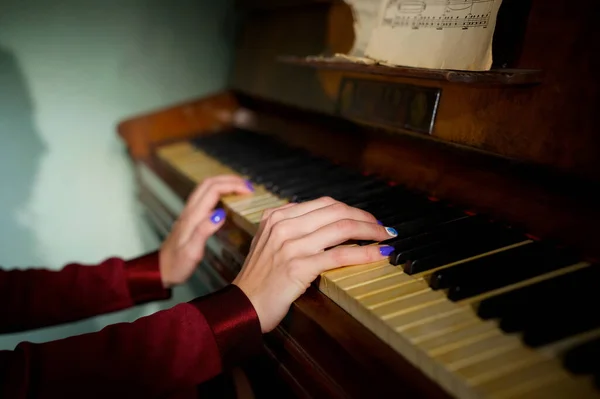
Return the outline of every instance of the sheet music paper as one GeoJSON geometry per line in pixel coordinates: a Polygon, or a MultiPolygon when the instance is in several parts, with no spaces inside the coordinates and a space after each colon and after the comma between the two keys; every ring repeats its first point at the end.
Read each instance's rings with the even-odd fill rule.
{"type": "Polygon", "coordinates": [[[370,36],[365,52],[365,56],[379,62],[396,65],[427,68],[469,70],[490,70],[492,63],[492,42],[497,16],[502,0],[384,0],[381,5],[375,27],[370,36]]]}

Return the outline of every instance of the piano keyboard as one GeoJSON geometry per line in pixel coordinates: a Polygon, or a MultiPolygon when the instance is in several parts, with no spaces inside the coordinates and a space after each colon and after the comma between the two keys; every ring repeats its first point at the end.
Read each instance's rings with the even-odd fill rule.
{"type": "MultiPolygon", "coordinates": [[[[222,200],[235,223],[252,235],[256,232],[263,210],[294,201],[306,201],[326,195],[370,212],[387,226],[393,226],[400,236],[385,242],[396,249],[389,260],[337,269],[324,273],[319,280],[319,289],[395,350],[453,395],[462,398],[575,398],[600,397],[600,312],[592,310],[599,298],[600,267],[582,260],[570,251],[529,237],[521,231],[393,184],[342,167],[266,136],[238,131],[199,138],[189,143],[177,143],[158,148],[157,155],[195,183],[218,174],[238,174],[252,180],[257,190],[252,195],[227,197],[222,200]]],[[[357,241],[354,245],[370,245],[375,243],[357,241]]]]}

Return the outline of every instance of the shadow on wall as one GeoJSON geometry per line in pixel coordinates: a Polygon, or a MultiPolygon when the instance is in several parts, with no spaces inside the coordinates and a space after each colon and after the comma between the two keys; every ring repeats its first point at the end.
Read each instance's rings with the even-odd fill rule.
{"type": "Polygon", "coordinates": [[[19,213],[26,205],[32,192],[41,157],[45,150],[44,144],[36,130],[33,118],[34,108],[25,80],[15,57],[7,50],[0,46],[0,267],[27,266],[37,266],[41,264],[35,253],[36,243],[34,234],[22,222],[19,213]]]}

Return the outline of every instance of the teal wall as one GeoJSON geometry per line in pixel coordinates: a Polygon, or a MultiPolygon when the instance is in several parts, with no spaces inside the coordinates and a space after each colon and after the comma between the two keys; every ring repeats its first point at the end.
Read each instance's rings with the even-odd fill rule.
{"type": "MultiPolygon", "coordinates": [[[[116,124],[129,116],[222,89],[225,85],[232,54],[232,1],[190,0],[109,0],[98,2],[75,0],[0,0],[0,264],[4,268],[42,266],[56,269],[71,261],[94,263],[110,256],[133,257],[156,248],[158,243],[139,215],[135,202],[132,170],[115,130],[116,124]]],[[[23,339],[37,342],[101,328],[104,324],[120,320],[131,320],[199,293],[188,286],[178,289],[174,301],[144,307],[66,326],[0,337],[0,348],[10,348],[23,339]]]]}

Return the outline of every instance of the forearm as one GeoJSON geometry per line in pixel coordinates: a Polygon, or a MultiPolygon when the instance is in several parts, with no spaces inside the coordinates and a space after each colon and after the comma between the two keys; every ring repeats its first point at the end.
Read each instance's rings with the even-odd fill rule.
{"type": "Polygon", "coordinates": [[[145,256],[127,261],[119,258],[110,258],[97,265],[70,264],[59,271],[35,269],[0,271],[0,300],[3,305],[0,309],[0,333],[13,332],[63,323],[127,308],[136,304],[152,300],[165,299],[170,296],[170,291],[163,289],[159,270],[157,252],[145,256]]]}
{"type": "Polygon", "coordinates": [[[43,344],[22,343],[13,352],[0,352],[0,397],[20,398],[71,397],[106,397],[110,395],[137,397],[163,397],[182,388],[194,386],[215,376],[244,357],[260,349],[261,343],[261,331],[256,312],[247,298],[236,286],[230,286],[220,292],[140,319],[132,323],[124,323],[110,326],[96,333],[92,333],[43,344]]]}

